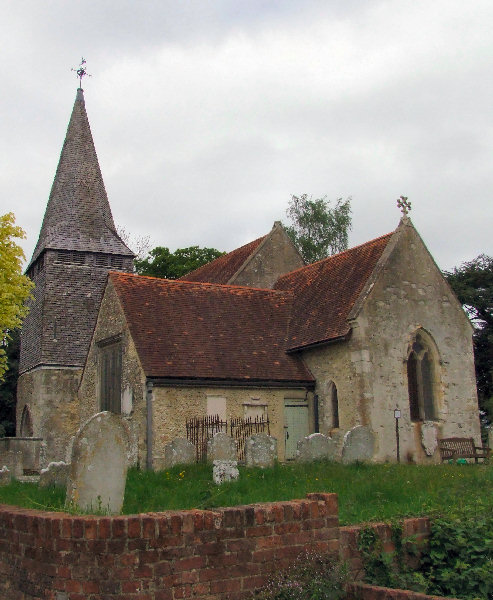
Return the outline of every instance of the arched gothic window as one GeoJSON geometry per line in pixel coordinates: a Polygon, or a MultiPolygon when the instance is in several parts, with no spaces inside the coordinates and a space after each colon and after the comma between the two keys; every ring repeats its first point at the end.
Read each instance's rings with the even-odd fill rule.
{"type": "Polygon", "coordinates": [[[408,386],[411,421],[437,420],[438,361],[438,354],[432,338],[421,329],[415,335],[408,352],[407,366],[408,386]]]}
{"type": "Polygon", "coordinates": [[[338,396],[336,384],[332,381],[330,381],[327,388],[328,392],[328,397],[332,418],[332,428],[339,428],[339,409],[338,396]]]}
{"type": "Polygon", "coordinates": [[[20,431],[20,437],[33,437],[33,428],[31,416],[29,408],[27,405],[25,405],[22,413],[20,431]]]}

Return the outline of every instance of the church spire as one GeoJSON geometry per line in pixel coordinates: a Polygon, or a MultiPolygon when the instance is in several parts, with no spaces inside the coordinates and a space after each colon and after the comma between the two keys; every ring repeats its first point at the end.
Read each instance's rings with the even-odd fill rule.
{"type": "Polygon", "coordinates": [[[83,90],[79,87],[77,94],[47,206],[39,238],[30,262],[30,267],[44,251],[50,249],[88,252],[134,256],[117,234],[101,173],[86,111],[83,90]]]}

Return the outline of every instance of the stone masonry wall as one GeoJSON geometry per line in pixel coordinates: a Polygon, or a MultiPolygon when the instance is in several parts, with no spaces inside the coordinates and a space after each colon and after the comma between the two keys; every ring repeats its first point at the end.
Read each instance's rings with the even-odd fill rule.
{"type": "Polygon", "coordinates": [[[109,282],[102,300],[100,309],[78,393],[79,401],[79,419],[81,425],[101,410],[100,404],[99,375],[99,352],[98,343],[107,339],[120,336],[122,348],[122,414],[129,424],[132,436],[132,452],[135,462],[145,466],[146,454],[146,418],[145,377],[119,301],[111,283],[109,282]]]}
{"type": "Polygon", "coordinates": [[[402,228],[401,236],[357,319],[360,338],[368,352],[371,365],[371,427],[379,438],[378,460],[391,460],[395,455],[395,422],[392,411],[397,407],[402,410],[399,424],[402,458],[419,462],[440,462],[438,450],[433,456],[426,456],[421,440],[421,422],[411,422],[407,378],[407,351],[413,335],[421,327],[434,339],[439,355],[435,364],[438,382],[436,392],[437,418],[435,422],[438,437],[474,437],[479,444],[480,439],[479,416],[474,369],[472,341],[472,329],[463,311],[414,228],[410,224],[402,228]]]}
{"type": "Polygon", "coordinates": [[[66,451],[70,439],[76,432],[79,426],[77,391],[81,375],[82,369],[78,368],[44,368],[40,367],[27,372],[20,376],[18,381],[16,414],[17,430],[17,435],[20,436],[21,417],[25,406],[28,406],[31,414],[34,436],[43,438],[45,447],[44,463],[42,467],[53,461],[65,460],[66,451]]]}
{"type": "Polygon", "coordinates": [[[261,408],[265,407],[266,414],[270,421],[270,434],[278,440],[279,460],[284,460],[284,398],[304,398],[306,394],[305,389],[240,388],[175,387],[155,386],[153,390],[153,455],[155,459],[155,465],[158,469],[164,455],[164,446],[176,437],[186,437],[185,421],[192,417],[199,417],[207,415],[207,398],[213,396],[224,398],[226,402],[226,420],[235,417],[245,417],[245,407],[249,406],[261,408]]]}
{"type": "Polygon", "coordinates": [[[193,510],[111,517],[75,516],[0,506],[0,596],[6,600],[169,600],[194,597],[204,600],[237,600],[249,597],[252,590],[261,586],[272,571],[284,568],[305,548],[338,556],[339,536],[337,498],[335,494],[308,494],[307,499],[218,509],[213,512],[193,510]]]}
{"type": "Polygon", "coordinates": [[[434,339],[438,350],[437,418],[435,425],[438,437],[473,437],[479,442],[479,417],[475,382],[473,353],[471,340],[472,330],[458,302],[413,227],[409,225],[402,227],[396,244],[352,324],[351,336],[348,340],[303,352],[303,357],[317,381],[316,392],[319,396],[321,432],[331,434],[341,447],[343,434],[357,424],[371,427],[376,439],[374,461],[396,461],[396,446],[394,408],[402,410],[399,424],[401,461],[439,462],[438,450],[431,456],[426,455],[421,438],[421,422],[412,422],[410,416],[407,370],[407,353],[412,336],[421,327],[434,339]],[[328,390],[330,380],[335,382],[338,391],[340,430],[331,431],[332,411],[328,390]]]}
{"type": "Polygon", "coordinates": [[[280,276],[304,266],[303,260],[280,223],[276,222],[272,230],[231,281],[235,285],[243,285],[261,288],[272,288],[275,283],[280,276]]]}

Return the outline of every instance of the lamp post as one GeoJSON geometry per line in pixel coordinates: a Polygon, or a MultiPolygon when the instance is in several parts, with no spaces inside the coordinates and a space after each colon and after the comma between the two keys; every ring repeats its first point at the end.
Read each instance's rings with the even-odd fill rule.
{"type": "Polygon", "coordinates": [[[396,441],[397,458],[397,462],[400,463],[400,450],[399,429],[399,420],[401,416],[401,412],[400,409],[396,408],[394,410],[395,425],[396,441]]]}

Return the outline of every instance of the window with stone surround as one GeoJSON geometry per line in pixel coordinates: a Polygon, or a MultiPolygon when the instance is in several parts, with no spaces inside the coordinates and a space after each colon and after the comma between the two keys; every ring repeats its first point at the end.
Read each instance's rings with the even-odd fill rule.
{"type": "Polygon", "coordinates": [[[250,399],[243,403],[244,414],[244,418],[247,419],[251,418],[253,421],[257,418],[258,419],[267,418],[267,403],[258,397],[251,397],[250,399]]]}
{"type": "Polygon", "coordinates": [[[98,343],[99,357],[99,389],[100,405],[101,411],[109,411],[117,414],[121,414],[121,388],[122,366],[122,350],[121,339],[118,337],[105,340],[98,343]]]}
{"type": "Polygon", "coordinates": [[[408,388],[410,408],[410,416],[412,421],[428,421],[437,419],[437,400],[439,384],[439,358],[435,343],[429,334],[420,329],[414,336],[408,350],[407,367],[408,388]]]}

